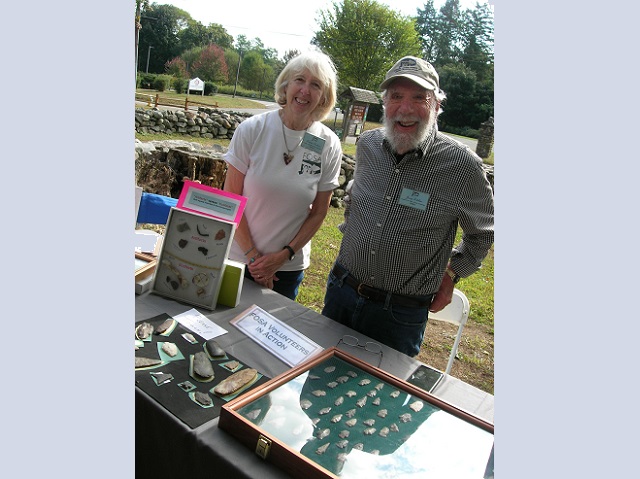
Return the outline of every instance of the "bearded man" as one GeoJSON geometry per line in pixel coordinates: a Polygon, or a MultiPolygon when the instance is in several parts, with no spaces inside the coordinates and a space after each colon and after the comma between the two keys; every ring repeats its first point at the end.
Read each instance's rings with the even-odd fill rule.
{"type": "Polygon", "coordinates": [[[387,73],[381,86],[384,111],[384,127],[362,133],[357,143],[356,168],[345,211],[345,220],[339,227],[343,235],[340,250],[329,276],[322,314],[410,356],[419,354],[429,313],[439,311],[451,302],[454,287],[459,279],[469,276],[479,269],[493,242],[493,192],[482,166],[482,160],[467,147],[438,131],[437,120],[445,94],[439,87],[439,76],[431,64],[419,58],[408,56],[398,61],[387,73]],[[454,247],[458,225],[462,230],[462,240],[454,247]]]}

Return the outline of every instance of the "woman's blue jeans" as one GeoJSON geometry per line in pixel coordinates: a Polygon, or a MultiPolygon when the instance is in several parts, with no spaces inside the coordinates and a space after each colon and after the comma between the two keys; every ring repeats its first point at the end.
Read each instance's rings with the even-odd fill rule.
{"type": "MultiPolygon", "coordinates": [[[[274,279],[274,285],[273,290],[284,296],[295,301],[299,291],[299,287],[304,277],[304,270],[298,271],[278,271],[275,275],[278,279],[276,282],[274,279]]],[[[253,280],[253,276],[249,273],[248,268],[245,268],[245,277],[253,280]]]]}

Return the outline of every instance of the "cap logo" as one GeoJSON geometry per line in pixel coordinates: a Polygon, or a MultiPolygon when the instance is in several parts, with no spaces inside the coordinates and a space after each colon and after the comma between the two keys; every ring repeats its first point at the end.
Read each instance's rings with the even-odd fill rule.
{"type": "Polygon", "coordinates": [[[394,73],[398,73],[404,71],[419,71],[419,68],[417,68],[417,62],[413,59],[402,59],[397,66],[393,71],[394,73]]]}

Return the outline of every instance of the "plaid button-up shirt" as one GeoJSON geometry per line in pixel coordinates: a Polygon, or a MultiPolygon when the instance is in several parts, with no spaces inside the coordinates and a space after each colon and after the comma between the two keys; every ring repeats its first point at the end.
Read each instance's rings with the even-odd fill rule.
{"type": "Polygon", "coordinates": [[[480,267],[493,242],[493,192],[484,172],[480,158],[467,147],[434,129],[417,150],[407,153],[397,164],[392,150],[384,138],[384,132],[382,128],[363,133],[358,139],[354,180],[345,211],[345,222],[338,227],[344,234],[337,260],[360,281],[377,288],[401,295],[426,295],[435,293],[439,288],[447,263],[451,261],[451,268],[462,277],[469,276],[480,267]],[[463,230],[462,241],[453,248],[458,224],[463,230]]]}

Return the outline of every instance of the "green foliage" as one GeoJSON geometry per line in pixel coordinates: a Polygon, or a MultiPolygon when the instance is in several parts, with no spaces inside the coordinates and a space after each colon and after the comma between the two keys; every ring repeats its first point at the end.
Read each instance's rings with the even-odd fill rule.
{"type": "Polygon", "coordinates": [[[479,139],[479,130],[468,127],[457,127],[449,125],[446,125],[438,128],[440,131],[469,138],[479,139]]]}
{"type": "MultiPolygon", "coordinates": [[[[175,92],[180,94],[185,93],[188,85],[188,80],[184,78],[173,78],[171,83],[173,88],[175,92]]],[[[205,90],[206,88],[206,83],[205,85],[205,90]]]]}
{"type": "Polygon", "coordinates": [[[494,75],[493,52],[493,14],[487,2],[477,2],[475,8],[460,11],[459,0],[447,0],[437,12],[434,7],[434,0],[428,0],[422,9],[418,9],[416,27],[422,43],[423,57],[433,63],[440,75],[440,86],[448,95],[440,121],[446,131],[451,131],[456,128],[469,127],[475,130],[494,113],[493,82],[494,75]]]}
{"type": "Polygon", "coordinates": [[[158,73],[163,73],[166,62],[171,59],[179,56],[181,49],[178,33],[192,19],[188,13],[172,5],[159,5],[154,3],[145,9],[141,17],[142,28],[139,33],[138,62],[138,70],[145,70],[147,59],[149,59],[149,72],[158,73]]]}
{"type": "Polygon", "coordinates": [[[208,96],[215,95],[218,91],[218,87],[215,83],[209,82],[205,82],[204,95],[208,96]]]}
{"type": "Polygon", "coordinates": [[[171,84],[173,78],[168,75],[156,75],[153,81],[153,89],[158,91],[163,92],[169,88],[171,84]]]}
{"type": "Polygon", "coordinates": [[[228,48],[232,46],[233,42],[233,37],[226,31],[222,25],[216,24],[212,24],[205,26],[198,21],[193,20],[188,22],[188,26],[184,29],[178,32],[178,37],[182,50],[188,50],[195,47],[203,47],[212,44],[218,45],[222,48],[228,48]]]}
{"type": "Polygon", "coordinates": [[[239,81],[245,89],[257,91],[264,89],[269,84],[273,84],[275,79],[272,68],[265,63],[261,55],[256,51],[248,51],[243,57],[240,70],[239,81]]]}
{"type": "Polygon", "coordinates": [[[441,88],[446,92],[448,97],[443,106],[443,112],[438,119],[445,131],[453,127],[469,127],[476,129],[493,114],[493,82],[487,82],[479,83],[475,72],[462,63],[445,65],[439,69],[440,81],[441,88]]]}
{"type": "Polygon", "coordinates": [[[188,76],[187,67],[186,63],[182,58],[176,57],[165,64],[165,72],[168,74],[177,78],[187,78],[188,76]]]}
{"type": "Polygon", "coordinates": [[[341,89],[351,86],[376,91],[386,72],[396,60],[406,55],[415,55],[419,53],[420,46],[413,20],[402,16],[388,7],[373,0],[344,0],[343,4],[333,3],[333,10],[321,11],[319,31],[315,33],[314,42],[334,60],[338,71],[341,89]]]}
{"type": "Polygon", "coordinates": [[[151,89],[153,88],[153,84],[157,75],[153,74],[138,72],[137,84],[137,88],[151,89]]]}

